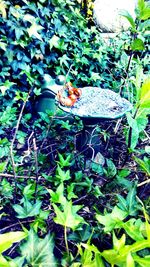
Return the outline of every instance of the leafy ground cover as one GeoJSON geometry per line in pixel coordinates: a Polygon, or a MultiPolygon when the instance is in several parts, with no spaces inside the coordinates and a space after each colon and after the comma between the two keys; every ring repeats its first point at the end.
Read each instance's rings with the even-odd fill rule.
{"type": "MultiPolygon", "coordinates": [[[[37,267],[58,266],[80,267],[91,266],[99,267],[108,266],[150,266],[150,226],[149,221],[150,195],[150,147],[149,143],[150,137],[149,119],[150,97],[149,60],[148,55],[149,48],[148,37],[150,6],[146,1],[139,0],[136,10],[136,21],[125,10],[122,14],[130,23],[129,31],[119,35],[108,43],[103,40],[99,31],[91,20],[85,16],[86,1],[73,1],[53,0],[27,1],[0,1],[0,150],[0,266],[9,267],[33,266],[37,267]],[[129,100],[133,105],[133,110],[121,119],[112,121],[106,121],[95,127],[96,142],[102,143],[101,148],[105,163],[102,167],[99,163],[99,157],[89,161],[87,151],[81,151],[79,142],[83,126],[82,121],[77,117],[73,118],[63,113],[57,108],[55,112],[48,110],[37,114],[35,106],[36,101],[40,95],[44,83],[43,78],[46,73],[55,79],[58,75],[63,75],[76,86],[97,86],[113,90],[129,100]]],[[[95,147],[93,143],[89,147],[92,151],[95,147]]],[[[88,7],[91,1],[87,1],[88,7]]]]}

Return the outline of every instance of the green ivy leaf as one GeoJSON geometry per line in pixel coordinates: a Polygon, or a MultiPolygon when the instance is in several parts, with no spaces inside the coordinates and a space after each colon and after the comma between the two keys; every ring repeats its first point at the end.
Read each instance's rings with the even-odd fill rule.
{"type": "Polygon", "coordinates": [[[123,234],[120,239],[117,238],[114,232],[113,233],[113,245],[114,249],[118,251],[125,246],[126,236],[127,235],[123,234]]]}
{"type": "Polygon", "coordinates": [[[47,190],[49,193],[51,197],[51,201],[54,203],[56,203],[65,204],[66,200],[63,194],[64,192],[64,185],[62,182],[58,187],[55,193],[53,190],[47,188],[47,190]]]}
{"type": "Polygon", "coordinates": [[[5,83],[1,84],[0,87],[0,88],[2,95],[5,95],[5,93],[8,89],[12,88],[10,87],[12,86],[16,83],[12,82],[8,81],[10,80],[6,80],[5,83]]]}
{"type": "Polygon", "coordinates": [[[137,220],[133,218],[127,221],[128,222],[123,222],[121,226],[126,232],[133,240],[138,241],[143,240],[144,237],[142,233],[145,228],[145,223],[140,220],[142,219],[139,219],[137,220]]]}
{"type": "Polygon", "coordinates": [[[109,232],[116,228],[120,226],[121,221],[126,218],[127,214],[127,212],[122,210],[116,206],[115,206],[112,211],[111,213],[107,213],[104,215],[97,214],[96,216],[96,220],[97,219],[99,223],[104,225],[104,232],[109,232]]]}
{"type": "Polygon", "coordinates": [[[108,159],[106,159],[107,167],[107,176],[111,178],[115,176],[117,172],[116,166],[115,165],[112,160],[108,159]]]}
{"type": "Polygon", "coordinates": [[[61,211],[61,209],[54,204],[53,203],[54,210],[56,214],[56,217],[54,219],[55,223],[62,225],[65,227],[72,228],[70,229],[74,230],[81,224],[85,223],[84,219],[80,216],[77,213],[77,211],[81,209],[83,207],[80,205],[74,205],[74,207],[72,203],[73,202],[65,200],[67,201],[63,204],[63,208],[62,206],[63,211],[61,211]]]}
{"type": "Polygon", "coordinates": [[[8,233],[2,234],[0,234],[0,253],[4,252],[5,251],[10,248],[13,244],[14,243],[19,242],[27,236],[27,233],[19,231],[14,231],[13,233],[13,231],[8,233]]]}
{"type": "Polygon", "coordinates": [[[128,267],[135,267],[135,263],[133,258],[131,254],[132,253],[128,253],[127,257],[126,264],[128,267]]]}
{"type": "Polygon", "coordinates": [[[14,210],[15,210],[18,215],[16,216],[19,218],[25,218],[35,216],[39,214],[40,212],[40,210],[42,203],[41,201],[37,200],[35,204],[30,203],[27,199],[24,199],[23,208],[22,206],[17,204],[13,205],[14,210]]]}
{"type": "Polygon", "coordinates": [[[59,47],[59,43],[60,39],[57,35],[53,35],[53,36],[49,41],[50,49],[54,48],[52,47],[58,48],[59,47]]]}
{"type": "Polygon", "coordinates": [[[136,255],[133,256],[134,261],[138,263],[140,267],[149,267],[150,265],[150,256],[140,257],[136,255]]]}
{"type": "Polygon", "coordinates": [[[67,157],[66,155],[66,157],[59,153],[58,152],[59,161],[60,162],[58,162],[61,167],[64,168],[62,167],[66,167],[70,166],[71,162],[70,161],[72,157],[70,153],[67,157]]]}
{"type": "Polygon", "coordinates": [[[69,170],[65,171],[62,170],[60,166],[58,166],[56,170],[56,178],[62,182],[67,180],[71,179],[70,172],[69,170]]]}
{"type": "Polygon", "coordinates": [[[27,31],[30,37],[34,37],[33,36],[40,40],[40,41],[44,41],[43,40],[41,36],[38,32],[39,31],[45,28],[43,27],[42,26],[37,24],[38,23],[32,22],[34,23],[30,26],[31,27],[27,29],[27,31]]]}
{"type": "Polygon", "coordinates": [[[32,228],[29,233],[27,242],[25,243],[21,246],[21,250],[22,256],[24,256],[28,264],[29,265],[34,266],[53,267],[57,266],[56,261],[53,254],[53,250],[54,246],[53,237],[49,234],[43,239],[38,237],[36,233],[35,233],[32,228]]]}

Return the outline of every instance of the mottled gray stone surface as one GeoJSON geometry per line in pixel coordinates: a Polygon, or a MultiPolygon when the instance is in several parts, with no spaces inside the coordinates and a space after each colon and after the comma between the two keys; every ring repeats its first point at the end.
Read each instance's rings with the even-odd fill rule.
{"type": "Polygon", "coordinates": [[[95,0],[94,5],[94,17],[96,21],[96,22],[102,30],[102,31],[107,32],[117,32],[128,29],[129,25],[128,21],[124,18],[119,15],[119,14],[121,10],[127,10],[134,18],[135,16],[134,10],[137,3],[137,0],[95,0]]]}

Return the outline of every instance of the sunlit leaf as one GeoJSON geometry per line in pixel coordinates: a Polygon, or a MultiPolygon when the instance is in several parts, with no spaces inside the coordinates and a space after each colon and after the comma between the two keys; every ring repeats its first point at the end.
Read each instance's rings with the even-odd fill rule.
{"type": "Polygon", "coordinates": [[[121,223],[121,222],[125,217],[126,219],[127,213],[127,212],[120,209],[116,206],[115,206],[112,211],[111,213],[107,213],[104,215],[97,214],[96,217],[96,218],[100,224],[104,225],[104,230],[105,232],[109,232],[114,229],[118,227],[121,223]]]}
{"type": "Polygon", "coordinates": [[[136,29],[136,25],[134,20],[132,16],[130,15],[128,11],[124,10],[123,9],[120,13],[120,15],[126,18],[130,24],[133,29],[136,29]]]}
{"type": "Polygon", "coordinates": [[[144,50],[145,46],[144,47],[144,42],[140,39],[138,38],[134,40],[131,44],[131,48],[133,51],[137,51],[144,50]]]}
{"type": "Polygon", "coordinates": [[[57,266],[56,261],[53,254],[53,250],[54,246],[53,237],[48,234],[46,235],[44,239],[38,237],[36,233],[32,230],[30,230],[27,242],[25,243],[21,246],[21,250],[22,256],[24,256],[28,264],[29,265],[34,266],[53,267],[57,266]]]}
{"type": "Polygon", "coordinates": [[[150,108],[150,77],[148,77],[144,82],[142,85],[140,95],[140,106],[144,108],[150,108]]]}
{"type": "Polygon", "coordinates": [[[127,258],[126,263],[128,267],[135,267],[135,265],[134,260],[130,252],[127,256],[127,258]]]}
{"type": "Polygon", "coordinates": [[[80,205],[73,205],[71,201],[66,201],[62,208],[63,208],[63,211],[61,211],[61,207],[60,209],[57,205],[53,204],[54,210],[56,214],[56,217],[54,219],[55,223],[62,225],[65,227],[72,228],[70,229],[74,230],[81,224],[85,223],[84,218],[80,216],[76,213],[83,207],[80,205]]]}
{"type": "Polygon", "coordinates": [[[19,218],[25,218],[35,216],[39,214],[40,212],[40,210],[42,203],[40,200],[37,200],[35,204],[30,203],[27,199],[25,199],[23,205],[23,206],[17,204],[13,205],[14,210],[15,210],[18,215],[16,216],[19,218]]]}
{"type": "Polygon", "coordinates": [[[139,264],[140,267],[149,267],[150,265],[150,256],[141,257],[137,256],[133,256],[135,262],[139,264]]]}
{"type": "Polygon", "coordinates": [[[0,0],[0,13],[2,16],[2,17],[6,19],[7,15],[7,11],[6,13],[7,8],[6,1],[0,0]]]}
{"type": "Polygon", "coordinates": [[[10,248],[13,244],[14,243],[19,242],[27,236],[27,233],[19,231],[15,231],[17,232],[11,232],[3,234],[0,234],[0,253],[4,252],[5,251],[10,248]]]}
{"type": "Polygon", "coordinates": [[[34,37],[33,36],[42,41],[42,37],[41,36],[38,32],[39,31],[45,28],[43,27],[40,25],[39,26],[36,22],[32,22],[34,23],[30,26],[31,27],[27,29],[27,31],[30,37],[34,37]]]}

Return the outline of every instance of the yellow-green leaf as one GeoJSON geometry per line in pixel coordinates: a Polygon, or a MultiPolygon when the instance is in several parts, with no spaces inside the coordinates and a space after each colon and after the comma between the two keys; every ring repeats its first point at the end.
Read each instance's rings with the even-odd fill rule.
{"type": "Polygon", "coordinates": [[[7,4],[6,6],[5,1],[0,0],[0,13],[4,19],[5,18],[7,17],[6,8],[7,10],[7,4]]]}
{"type": "Polygon", "coordinates": [[[37,32],[45,28],[41,27],[43,26],[36,24],[38,23],[32,22],[34,23],[30,26],[31,27],[27,29],[27,31],[30,37],[32,37],[33,36],[42,41],[41,35],[37,32]]]}
{"type": "Polygon", "coordinates": [[[131,267],[135,267],[134,259],[133,258],[130,252],[127,256],[126,266],[131,267]]]}
{"type": "Polygon", "coordinates": [[[140,107],[146,108],[150,108],[150,77],[148,77],[144,82],[141,88],[140,97],[140,107]]]}
{"type": "Polygon", "coordinates": [[[18,242],[25,238],[27,235],[27,233],[21,231],[17,231],[15,232],[11,232],[3,234],[0,234],[0,253],[4,252],[5,251],[11,247],[13,243],[18,242]]]}

